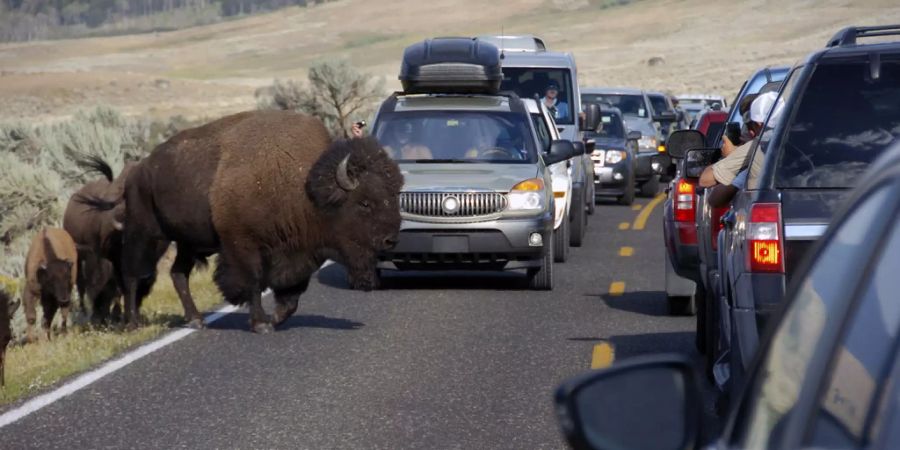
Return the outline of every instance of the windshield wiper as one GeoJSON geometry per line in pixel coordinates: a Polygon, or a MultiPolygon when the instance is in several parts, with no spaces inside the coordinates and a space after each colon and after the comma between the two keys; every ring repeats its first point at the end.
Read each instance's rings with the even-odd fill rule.
{"type": "Polygon", "coordinates": [[[473,163],[476,161],[464,159],[417,159],[412,162],[419,163],[473,163]]]}

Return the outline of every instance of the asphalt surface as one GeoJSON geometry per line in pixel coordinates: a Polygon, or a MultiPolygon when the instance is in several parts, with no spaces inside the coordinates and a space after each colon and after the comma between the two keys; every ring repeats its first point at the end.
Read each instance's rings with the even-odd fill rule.
{"type": "MultiPolygon", "coordinates": [[[[556,266],[556,286],[552,292],[529,292],[521,274],[455,272],[450,274],[406,273],[390,279],[391,289],[369,293],[348,290],[342,268],[336,264],[321,270],[302,299],[297,315],[271,335],[255,335],[247,331],[247,311],[234,312],[200,332],[192,334],[1,430],[0,448],[223,448],[395,449],[404,448],[531,449],[564,447],[553,413],[552,394],[560,381],[590,369],[594,345],[607,340],[615,347],[616,360],[647,353],[680,352],[699,358],[693,346],[694,318],[667,316],[664,291],[664,249],[661,233],[661,203],[651,213],[644,230],[632,229],[640,210],[604,203],[591,218],[584,247],[573,248],[568,262],[556,266]],[[624,282],[624,294],[609,295],[613,282],[624,282]],[[622,246],[633,248],[632,256],[619,256],[622,246]]],[[[637,204],[646,205],[650,199],[638,199],[637,204]]]]}

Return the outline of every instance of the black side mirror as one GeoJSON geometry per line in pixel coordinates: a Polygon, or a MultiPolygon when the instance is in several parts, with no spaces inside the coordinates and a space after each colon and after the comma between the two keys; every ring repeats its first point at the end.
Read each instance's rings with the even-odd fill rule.
{"type": "Polygon", "coordinates": [[[683,173],[686,178],[699,178],[705,168],[719,160],[721,156],[721,150],[714,148],[700,148],[688,150],[683,162],[683,173]]]}
{"type": "Polygon", "coordinates": [[[705,147],[705,138],[703,134],[696,130],[679,130],[670,134],[666,141],[666,152],[673,158],[683,158],[687,151],[694,148],[701,148],[705,147]]]}
{"type": "Polygon", "coordinates": [[[701,421],[700,393],[696,374],[687,358],[678,354],[635,358],[616,364],[608,369],[589,373],[565,382],[556,392],[556,409],[562,430],[571,447],[577,450],[622,449],[657,449],[672,450],[693,448],[697,440],[701,421]]]}
{"type": "Polygon", "coordinates": [[[599,126],[602,119],[600,106],[594,103],[587,103],[584,108],[584,119],[581,124],[581,131],[595,131],[599,126]]]}
{"type": "Polygon", "coordinates": [[[639,131],[633,130],[635,131],[629,131],[627,135],[627,140],[634,140],[636,141],[641,139],[642,135],[640,131],[639,131]]]}
{"type": "Polygon", "coordinates": [[[663,111],[654,115],[653,121],[660,122],[674,122],[677,118],[676,114],[672,111],[663,111]]]}
{"type": "Polygon", "coordinates": [[[590,155],[591,155],[596,148],[596,143],[594,139],[587,139],[584,141],[585,149],[585,154],[590,155]]]}
{"type": "Polygon", "coordinates": [[[549,153],[544,155],[545,164],[550,165],[572,158],[576,153],[575,147],[571,141],[565,140],[554,140],[551,144],[549,153]]]}
{"type": "Polygon", "coordinates": [[[586,146],[584,142],[580,141],[575,141],[573,142],[572,142],[575,152],[573,156],[581,155],[586,153],[586,146]]]}

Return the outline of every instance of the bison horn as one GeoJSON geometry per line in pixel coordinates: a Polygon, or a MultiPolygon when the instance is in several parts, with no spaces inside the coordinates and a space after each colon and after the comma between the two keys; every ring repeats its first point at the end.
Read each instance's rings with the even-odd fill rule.
{"type": "Polygon", "coordinates": [[[338,165],[336,171],[336,180],[339,186],[346,191],[352,191],[358,187],[359,183],[358,181],[351,178],[348,173],[347,167],[348,163],[349,155],[347,155],[338,165]]]}

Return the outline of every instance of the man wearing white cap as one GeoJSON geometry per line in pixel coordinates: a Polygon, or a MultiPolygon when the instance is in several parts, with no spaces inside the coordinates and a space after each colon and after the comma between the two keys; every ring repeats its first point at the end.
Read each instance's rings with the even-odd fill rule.
{"type": "MultiPolygon", "coordinates": [[[[776,103],[778,96],[774,91],[759,95],[753,102],[749,109],[743,116],[744,125],[742,129],[742,136],[743,144],[727,153],[723,145],[723,153],[725,157],[716,163],[706,168],[701,175],[699,183],[702,187],[711,187],[717,184],[730,185],[747,162],[747,156],[757,137],[761,134],[765,120],[776,103]]],[[[780,114],[784,104],[779,100],[775,114],[780,114]]],[[[761,161],[761,158],[754,158],[754,162],[761,161]]]]}

